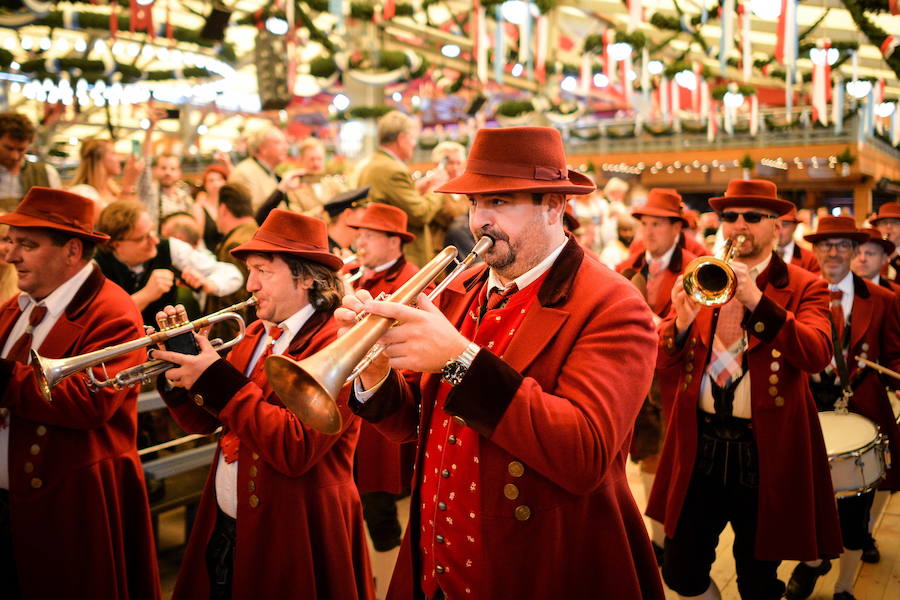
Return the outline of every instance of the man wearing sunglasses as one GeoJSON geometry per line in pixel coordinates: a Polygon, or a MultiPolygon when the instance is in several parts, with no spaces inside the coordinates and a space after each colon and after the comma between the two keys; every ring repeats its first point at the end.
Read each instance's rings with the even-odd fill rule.
{"type": "Polygon", "coordinates": [[[743,599],[778,600],[786,588],[776,575],[781,560],[811,560],[839,555],[841,544],[826,452],[806,374],[822,370],[831,358],[832,348],[828,318],[828,290],[822,281],[799,267],[785,264],[773,251],[779,226],[776,218],[789,212],[793,204],[777,197],[775,184],[761,180],[733,180],[723,197],[709,199],[711,207],[720,213],[725,237],[746,236],[732,265],[736,281],[734,298],[720,308],[703,307],[686,294],[681,276],[672,291],[673,310],[661,325],[658,370],[674,380],[677,391],[656,480],[649,500],[647,514],[665,524],[663,577],[668,586],[684,598],[720,599],[720,594],[709,575],[720,533],[729,521],[735,533],[734,544],[738,589],[743,599]]]}
{"type": "MultiPolygon", "coordinates": [[[[867,244],[871,238],[867,232],[857,229],[852,217],[822,217],[815,232],[803,237],[811,243],[830,291],[831,301],[829,317],[831,321],[835,348],[841,352],[824,369],[811,376],[811,385],[820,410],[832,410],[847,383],[853,392],[848,405],[850,411],[860,414],[874,422],[888,438],[894,464],[900,464],[900,433],[883,383],[877,372],[866,367],[860,368],[854,357],[859,356],[896,370],[900,367],[900,306],[896,294],[856,275],[851,270],[851,262],[860,244],[867,244]]],[[[864,547],[870,544],[874,548],[868,528],[876,492],[872,490],[837,500],[844,550],[839,563],[839,572],[834,591],[834,600],[854,600],[853,585],[864,547]]],[[[818,576],[830,570],[829,561],[797,564],[788,585],[786,597],[792,600],[803,600],[811,594],[818,576]]],[[[900,471],[891,468],[880,487],[882,491],[900,491],[900,471]]],[[[889,494],[878,492],[879,512],[889,494]]]]}

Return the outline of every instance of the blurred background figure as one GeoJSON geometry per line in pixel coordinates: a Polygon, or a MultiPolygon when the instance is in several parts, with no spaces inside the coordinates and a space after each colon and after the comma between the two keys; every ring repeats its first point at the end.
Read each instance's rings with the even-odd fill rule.
{"type": "Polygon", "coordinates": [[[0,303],[4,302],[18,292],[18,283],[17,274],[14,266],[6,262],[6,257],[12,243],[8,240],[8,226],[4,224],[0,224],[0,303]]]}
{"type": "Polygon", "coordinates": [[[201,230],[205,247],[211,250],[215,249],[221,238],[216,223],[216,216],[218,209],[220,189],[226,184],[229,172],[227,165],[220,163],[213,163],[206,168],[200,180],[200,188],[195,197],[193,214],[201,230]]]}
{"type": "Polygon", "coordinates": [[[631,215],[620,215],[617,220],[617,237],[605,245],[600,255],[601,262],[610,268],[613,269],[627,258],[630,253],[629,249],[634,239],[637,222],[631,215]]]}
{"type": "Polygon", "coordinates": [[[272,123],[248,133],[247,144],[250,156],[237,164],[232,170],[229,176],[229,182],[242,184],[249,191],[254,209],[258,209],[276,190],[280,179],[276,174],[276,169],[287,158],[288,142],[283,132],[272,123]]]}
{"type": "Polygon", "coordinates": [[[90,138],[83,141],[80,148],[80,161],[71,185],[68,189],[74,193],[87,197],[94,201],[97,214],[108,205],[122,197],[135,195],[137,183],[143,164],[129,156],[123,174],[122,157],[115,149],[114,143],[110,140],[97,138],[90,138]],[[121,185],[115,180],[120,176],[124,176],[121,185]]]}
{"type": "Polygon", "coordinates": [[[356,238],[358,230],[352,227],[351,223],[360,216],[365,207],[370,189],[369,185],[338,194],[326,203],[324,207],[327,216],[326,220],[329,249],[332,253],[345,258],[353,253],[353,243],[356,238]]]}
{"type": "MultiPolygon", "coordinates": [[[[435,254],[449,244],[456,247],[460,256],[466,256],[474,245],[474,240],[468,225],[468,214],[469,202],[467,196],[460,194],[436,194],[441,200],[441,208],[428,227],[432,237],[432,249],[435,254]]],[[[463,174],[466,163],[466,148],[457,142],[446,141],[437,145],[432,152],[432,160],[438,164],[429,174],[416,181],[416,189],[421,194],[428,194],[451,179],[463,174]]]]}
{"type": "Polygon", "coordinates": [[[33,162],[26,160],[25,155],[35,138],[36,129],[29,119],[21,114],[13,112],[2,112],[0,116],[0,211],[6,212],[13,210],[28,190],[33,186],[61,188],[59,173],[52,166],[42,161],[33,162]]]}

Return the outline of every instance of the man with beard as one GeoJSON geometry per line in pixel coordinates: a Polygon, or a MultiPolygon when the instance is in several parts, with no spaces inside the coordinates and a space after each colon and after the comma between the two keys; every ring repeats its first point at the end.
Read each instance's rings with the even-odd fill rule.
{"type": "Polygon", "coordinates": [[[388,302],[373,302],[364,290],[346,298],[336,317],[348,326],[362,309],[398,320],[398,324],[380,338],[387,350],[358,380],[350,407],[395,441],[419,441],[410,520],[387,598],[584,598],[651,599],[664,597],[647,533],[627,485],[624,470],[633,423],[651,383],[656,340],[649,308],[633,286],[592,259],[562,227],[566,196],[593,192],[591,180],[567,168],[563,144],[556,129],[528,127],[478,130],[464,174],[439,187],[436,192],[468,195],[470,228],[477,239],[486,235],[495,241],[480,264],[449,285],[435,305],[420,294],[416,308],[388,302]],[[543,549],[539,562],[533,549],[543,549]]]}
{"type": "Polygon", "coordinates": [[[683,598],[719,599],[719,590],[710,575],[720,534],[729,521],[733,527],[738,589],[743,599],[778,600],[786,588],[776,575],[781,559],[812,560],[837,556],[842,551],[827,456],[806,373],[821,371],[831,359],[832,347],[828,315],[828,293],[824,282],[799,267],[785,264],[773,251],[780,216],[790,211],[792,204],[777,197],[775,184],[762,180],[732,180],[724,197],[710,199],[710,206],[720,214],[726,239],[745,236],[731,265],[735,278],[735,296],[720,308],[703,307],[687,295],[680,276],[671,292],[674,310],[661,325],[658,367],[671,376],[678,389],[647,514],[665,524],[663,577],[668,586],[683,598]]]}

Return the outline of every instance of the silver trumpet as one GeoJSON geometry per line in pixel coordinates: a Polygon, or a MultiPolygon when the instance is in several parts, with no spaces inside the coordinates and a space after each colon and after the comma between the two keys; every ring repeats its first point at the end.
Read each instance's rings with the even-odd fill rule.
{"type": "Polygon", "coordinates": [[[230,348],[242,339],[245,329],[243,317],[237,312],[258,302],[254,296],[249,299],[193,321],[182,323],[134,340],[73,357],[53,359],[40,356],[36,351],[31,351],[31,364],[41,391],[47,402],[52,401],[52,389],[62,380],[76,373],[84,371],[89,387],[95,389],[110,387],[121,389],[142,383],[178,365],[164,360],[154,359],[121,371],[112,377],[108,374],[104,363],[112,359],[142,348],[156,345],[183,334],[196,332],[210,325],[227,320],[235,320],[239,327],[239,332],[234,338],[226,342],[219,339],[212,340],[213,347],[218,351],[230,348]],[[98,365],[102,367],[104,378],[99,380],[92,369],[98,365]]]}

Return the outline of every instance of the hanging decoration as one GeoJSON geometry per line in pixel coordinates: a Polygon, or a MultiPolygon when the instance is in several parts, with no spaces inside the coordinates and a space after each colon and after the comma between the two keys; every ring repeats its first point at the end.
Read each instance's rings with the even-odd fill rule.
{"type": "Polygon", "coordinates": [[[479,82],[483,84],[487,82],[488,78],[488,48],[489,44],[488,39],[485,9],[478,0],[474,0],[474,6],[475,26],[473,29],[473,47],[476,58],[476,76],[479,82]]]}
{"type": "Polygon", "coordinates": [[[751,46],[751,12],[748,8],[746,2],[741,2],[737,8],[740,20],[741,32],[741,46],[742,78],[745,82],[750,80],[751,75],[751,68],[753,64],[753,60],[751,46]]]}
{"type": "Polygon", "coordinates": [[[828,104],[831,88],[831,67],[829,57],[831,46],[830,40],[820,40],[816,48],[810,50],[810,56],[813,63],[811,103],[813,110],[813,121],[817,121],[826,126],[828,125],[828,104]]]}
{"type": "Polygon", "coordinates": [[[540,84],[546,83],[546,59],[548,51],[549,37],[549,28],[550,24],[547,16],[542,15],[536,20],[535,61],[535,76],[540,84]]]}
{"type": "Polygon", "coordinates": [[[493,56],[494,70],[494,79],[498,84],[502,84],[504,79],[504,73],[505,63],[504,58],[506,53],[506,49],[504,39],[504,34],[505,26],[501,6],[498,4],[495,9],[496,28],[495,29],[495,40],[493,56]]]}
{"type": "Polygon", "coordinates": [[[727,61],[730,50],[734,41],[734,32],[735,0],[723,0],[721,8],[721,33],[719,55],[720,74],[723,78],[727,76],[727,61]]]}

